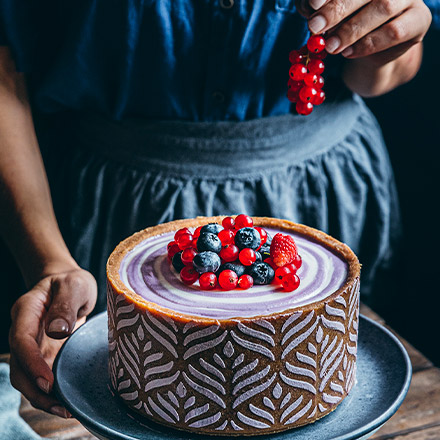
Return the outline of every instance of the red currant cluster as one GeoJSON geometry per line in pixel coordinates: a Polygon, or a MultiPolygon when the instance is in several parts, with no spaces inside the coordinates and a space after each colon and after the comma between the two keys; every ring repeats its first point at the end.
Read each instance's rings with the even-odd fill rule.
{"type": "MultiPolygon", "coordinates": [[[[245,214],[241,214],[236,217],[224,217],[222,224],[212,223],[198,227],[193,231],[187,228],[182,228],[175,233],[174,240],[168,243],[168,260],[180,275],[181,282],[191,285],[198,281],[201,289],[206,290],[212,290],[218,286],[224,290],[230,290],[235,288],[248,289],[255,284],[269,284],[273,282],[280,285],[287,291],[295,290],[299,285],[299,279],[296,273],[301,264],[301,259],[295,250],[295,258],[290,258],[294,254],[289,254],[289,261],[282,265],[272,257],[276,256],[280,248],[274,247],[275,255],[271,254],[272,247],[270,238],[264,228],[253,226],[253,219],[245,214]]],[[[276,234],[275,238],[282,234],[276,234]]]]}
{"type": "Polygon", "coordinates": [[[308,40],[306,45],[299,50],[294,50],[290,52],[289,59],[292,64],[289,71],[288,89],[287,96],[292,103],[296,103],[296,110],[299,114],[306,115],[312,113],[314,105],[320,105],[325,99],[325,94],[323,90],[324,80],[321,75],[324,70],[324,65],[323,60],[327,54],[325,50],[325,39],[320,35],[312,35],[308,40]]]}

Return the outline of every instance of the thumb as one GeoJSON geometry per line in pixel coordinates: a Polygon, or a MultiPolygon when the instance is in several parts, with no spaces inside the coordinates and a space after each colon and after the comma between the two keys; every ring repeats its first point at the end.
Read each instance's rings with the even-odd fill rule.
{"type": "Polygon", "coordinates": [[[90,313],[95,305],[97,293],[96,281],[91,274],[81,269],[58,275],[52,279],[51,287],[52,299],[46,317],[46,334],[50,337],[58,339],[65,338],[73,331],[77,319],[90,313]]]}

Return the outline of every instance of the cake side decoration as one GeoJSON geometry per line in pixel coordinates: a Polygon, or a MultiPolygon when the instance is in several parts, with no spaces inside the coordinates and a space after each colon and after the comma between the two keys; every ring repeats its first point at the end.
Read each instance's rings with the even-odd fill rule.
{"type": "Polygon", "coordinates": [[[345,398],[355,381],[359,300],[359,262],[349,248],[321,232],[285,221],[255,217],[254,222],[274,236],[278,233],[293,235],[302,257],[301,286],[295,292],[285,292],[275,284],[255,286],[246,290],[223,291],[219,288],[203,291],[197,286],[183,284],[169,266],[166,245],[179,229],[187,227],[193,231],[207,223],[221,223],[224,217],[173,222],[144,230],[121,243],[109,258],[108,267],[109,369],[112,389],[132,410],[152,420],[178,429],[214,435],[250,435],[271,433],[310,423],[328,414],[345,398]],[[144,290],[134,281],[132,286],[126,273],[130,271],[131,264],[139,277],[145,276],[144,290]],[[315,271],[314,257],[322,260],[335,277],[315,271]],[[199,295],[191,313],[185,303],[177,304],[176,299],[187,300],[186,295],[199,295]],[[164,296],[171,295],[170,303],[158,297],[157,279],[163,281],[164,296]],[[289,301],[292,307],[285,307],[283,301],[289,301]]]}

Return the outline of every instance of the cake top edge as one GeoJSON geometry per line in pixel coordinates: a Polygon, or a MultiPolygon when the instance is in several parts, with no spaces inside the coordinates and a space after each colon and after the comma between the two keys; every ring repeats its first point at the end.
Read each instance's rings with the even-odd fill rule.
{"type": "MultiPolygon", "coordinates": [[[[249,318],[241,317],[222,319],[209,318],[176,312],[170,309],[159,306],[155,302],[150,302],[130,290],[122,281],[119,275],[119,267],[125,255],[137,245],[148,238],[177,230],[184,227],[197,227],[209,223],[220,223],[227,216],[217,216],[213,217],[198,217],[191,219],[181,219],[146,228],[121,241],[109,257],[107,263],[107,278],[109,285],[115,293],[123,295],[127,300],[134,303],[137,307],[147,310],[151,313],[169,317],[184,322],[197,322],[202,324],[223,323],[236,321],[247,322],[249,318]]],[[[346,261],[348,265],[348,273],[344,284],[336,291],[325,299],[304,307],[296,307],[271,315],[261,315],[266,319],[295,311],[306,311],[310,308],[315,308],[321,304],[324,305],[347,290],[360,275],[361,266],[356,255],[348,246],[325,233],[314,228],[287,220],[268,217],[253,217],[254,225],[288,231],[301,235],[323,246],[346,261]]]]}

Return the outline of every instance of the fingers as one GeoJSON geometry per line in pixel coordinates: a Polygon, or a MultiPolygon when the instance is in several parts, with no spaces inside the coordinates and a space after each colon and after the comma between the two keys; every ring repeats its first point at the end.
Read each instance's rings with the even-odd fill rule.
{"type": "Polygon", "coordinates": [[[48,336],[59,339],[64,338],[71,333],[75,326],[76,320],[80,317],[84,316],[91,312],[96,301],[97,291],[96,282],[91,274],[82,270],[75,270],[53,280],[52,285],[52,300],[46,318],[46,332],[48,336]]]}
{"type": "Polygon", "coordinates": [[[70,413],[64,408],[56,398],[48,394],[43,392],[35,386],[23,370],[16,360],[15,356],[11,354],[10,363],[10,377],[11,383],[15,388],[19,389],[24,396],[31,402],[31,405],[37,408],[65,418],[71,417],[70,413]]]}
{"type": "Polygon", "coordinates": [[[13,307],[11,312],[12,318],[12,324],[9,335],[9,342],[11,349],[11,354],[16,362],[32,382],[37,383],[37,378],[41,389],[46,392],[50,392],[53,382],[53,375],[52,371],[45,361],[41,352],[38,342],[42,336],[42,328],[41,323],[44,318],[45,308],[47,301],[47,296],[41,291],[35,289],[19,298],[13,307]]]}
{"type": "Polygon", "coordinates": [[[430,23],[429,17],[422,19],[414,20],[414,12],[412,7],[394,19],[384,24],[380,28],[376,29],[355,41],[349,38],[345,39],[338,51],[342,52],[343,56],[351,58],[364,57],[380,52],[384,52],[389,50],[387,60],[397,57],[409,49],[413,45],[421,41],[430,23]]]}

